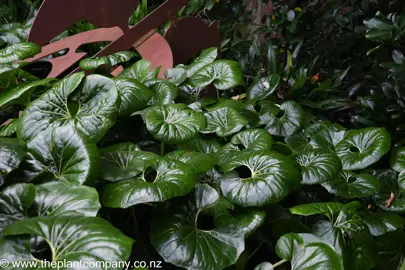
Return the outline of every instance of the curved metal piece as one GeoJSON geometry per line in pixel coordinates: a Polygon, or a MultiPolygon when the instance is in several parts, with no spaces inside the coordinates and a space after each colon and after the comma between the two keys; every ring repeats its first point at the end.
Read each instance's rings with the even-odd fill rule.
{"type": "Polygon", "coordinates": [[[187,63],[192,58],[200,53],[204,49],[211,47],[220,47],[220,37],[217,28],[217,24],[215,22],[208,26],[204,21],[196,17],[183,17],[173,24],[168,30],[165,35],[165,38],[172,49],[174,60],[174,65],[187,63]]]}
{"type": "Polygon", "coordinates": [[[124,32],[129,30],[128,23],[129,17],[139,4],[139,0],[52,0],[44,0],[34,21],[29,35],[28,40],[42,46],[48,42],[78,21],[84,19],[100,27],[113,27],[118,26],[124,32]]]}

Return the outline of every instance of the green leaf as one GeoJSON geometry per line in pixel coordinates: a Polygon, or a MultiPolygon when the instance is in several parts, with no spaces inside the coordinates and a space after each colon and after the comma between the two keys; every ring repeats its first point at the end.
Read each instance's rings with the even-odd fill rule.
{"type": "Polygon", "coordinates": [[[153,92],[153,97],[148,104],[153,105],[160,105],[173,104],[176,97],[177,97],[178,93],[178,88],[172,83],[168,81],[161,80],[157,80],[152,86],[151,84],[151,88],[153,92]]]}
{"type": "Polygon", "coordinates": [[[225,164],[221,165],[221,171],[226,172],[224,176],[218,180],[223,194],[229,201],[236,204],[244,207],[249,206],[261,206],[267,204],[278,202],[288,195],[299,183],[301,179],[300,174],[296,167],[294,161],[285,156],[275,152],[259,151],[249,151],[245,150],[236,154],[225,164]]]}
{"type": "Polygon", "coordinates": [[[75,73],[60,81],[50,90],[34,101],[25,109],[21,118],[21,127],[17,134],[24,140],[28,141],[32,139],[42,131],[50,129],[59,126],[65,126],[74,127],[95,142],[102,138],[105,134],[114,124],[118,113],[119,99],[118,92],[113,80],[100,75],[89,75],[84,80],[84,73],[75,73]]]}
{"type": "Polygon", "coordinates": [[[101,178],[104,180],[114,182],[130,179],[135,177],[142,173],[145,167],[146,166],[160,157],[154,153],[141,151],[141,149],[136,145],[132,143],[122,143],[120,144],[113,145],[106,148],[100,149],[101,163],[101,178]]]}
{"type": "Polygon", "coordinates": [[[134,79],[120,78],[115,79],[115,84],[119,94],[121,102],[119,108],[119,116],[125,116],[146,108],[149,102],[153,96],[153,92],[138,81],[134,79]]]}
{"type": "Polygon", "coordinates": [[[366,168],[376,162],[386,153],[390,150],[391,144],[390,134],[383,128],[364,128],[366,129],[354,130],[349,130],[343,140],[336,145],[336,152],[342,162],[344,170],[358,170],[366,168]]]}
{"type": "Polygon", "coordinates": [[[382,16],[377,16],[374,18],[372,18],[368,20],[363,20],[364,24],[368,29],[365,36],[366,38],[376,42],[378,41],[382,41],[392,39],[395,30],[392,24],[388,23],[390,22],[382,16]]]}
{"type": "Polygon", "coordinates": [[[17,119],[11,119],[7,124],[3,124],[3,126],[0,126],[0,136],[5,137],[9,137],[13,135],[17,132],[17,127],[18,129],[19,123],[20,123],[19,118],[15,118],[17,119]]]}
{"type": "Polygon", "coordinates": [[[216,133],[220,137],[225,137],[233,134],[241,130],[244,126],[248,124],[248,120],[241,114],[235,110],[227,107],[223,107],[218,109],[205,113],[205,116],[207,120],[207,124],[205,129],[200,132],[205,133],[216,133]]]}
{"type": "Polygon", "coordinates": [[[246,96],[247,96],[247,100],[262,100],[264,99],[273,93],[277,88],[280,82],[281,77],[277,74],[273,74],[265,78],[262,78],[251,86],[248,90],[246,96]]]}
{"type": "Polygon", "coordinates": [[[32,57],[41,52],[41,47],[33,43],[27,42],[22,42],[20,43],[19,43],[8,46],[0,51],[0,67],[1,65],[2,64],[11,63],[18,60],[23,60],[32,57]]]}
{"type": "Polygon", "coordinates": [[[158,74],[159,74],[160,68],[160,67],[151,71],[150,72],[152,65],[149,61],[142,59],[134,64],[130,67],[122,71],[118,76],[118,78],[124,78],[135,79],[140,82],[143,83],[149,80],[151,80],[156,79],[158,74]]]}
{"type": "Polygon", "coordinates": [[[264,222],[265,221],[266,213],[265,211],[254,209],[242,209],[232,214],[237,219],[243,230],[245,235],[245,237],[247,237],[257,230],[264,222]]]}
{"type": "Polygon", "coordinates": [[[179,148],[184,149],[186,149],[190,151],[197,151],[201,153],[211,154],[214,153],[218,152],[222,146],[217,140],[213,139],[196,138],[194,139],[189,141],[185,144],[179,145],[179,148]]]}
{"type": "Polygon", "coordinates": [[[378,192],[380,188],[380,184],[378,179],[373,176],[369,174],[359,173],[359,174],[349,171],[341,171],[339,175],[334,179],[330,181],[322,183],[322,186],[330,193],[343,197],[353,198],[358,197],[366,197],[374,194],[378,192]]]}
{"type": "Polygon", "coordinates": [[[231,143],[239,148],[242,148],[252,150],[270,150],[273,141],[271,136],[266,130],[260,129],[249,129],[240,132],[233,136],[231,140],[231,143]]]}
{"type": "Polygon", "coordinates": [[[399,181],[399,175],[393,170],[390,169],[382,171],[370,171],[376,178],[378,178],[381,184],[380,187],[380,192],[374,195],[373,194],[373,199],[376,205],[381,209],[388,212],[405,213],[405,199],[402,194],[403,192],[403,187],[400,186],[399,181]]]}
{"type": "Polygon", "coordinates": [[[35,213],[39,216],[88,216],[95,217],[101,207],[98,194],[96,189],[89,187],[67,182],[60,181],[58,182],[51,182],[42,184],[36,186],[35,205],[35,213]]]}
{"type": "Polygon", "coordinates": [[[201,174],[206,172],[210,169],[214,167],[215,163],[214,164],[214,160],[210,155],[193,151],[181,150],[176,150],[166,155],[166,157],[170,159],[179,161],[184,163],[192,167],[196,173],[197,174],[201,174]]]}
{"type": "Polygon", "coordinates": [[[206,123],[204,115],[189,108],[182,104],[175,104],[171,105],[155,106],[146,116],[146,126],[148,130],[156,139],[166,143],[178,143],[193,139],[198,136],[199,131],[205,127],[206,123]]]}
{"type": "Polygon", "coordinates": [[[405,248],[403,244],[403,240],[405,236],[405,232],[402,230],[394,230],[396,231],[389,232],[381,236],[375,238],[376,245],[378,250],[377,263],[375,269],[380,270],[390,269],[401,270],[401,264],[403,263],[405,256],[405,248]]]}
{"type": "Polygon", "coordinates": [[[267,262],[262,262],[264,263],[261,263],[254,268],[253,270],[274,270],[273,265],[271,263],[267,262]]]}
{"type": "Polygon", "coordinates": [[[279,257],[291,261],[291,270],[318,269],[343,270],[343,261],[341,256],[336,251],[334,247],[322,239],[310,234],[301,234],[291,233],[282,236],[277,242],[276,247],[276,251],[279,257]]]}
{"type": "Polygon", "coordinates": [[[187,80],[187,68],[184,66],[178,66],[176,67],[171,69],[167,69],[165,72],[165,76],[168,80],[169,81],[175,85],[178,86],[187,80]]]}
{"type": "Polygon", "coordinates": [[[49,131],[44,131],[28,143],[27,147],[29,151],[28,160],[31,163],[36,164],[35,168],[38,168],[39,172],[44,179],[49,181],[60,180],[81,184],[92,182],[98,170],[99,155],[95,144],[89,142],[76,131],[69,127],[59,127],[49,131]]]}
{"type": "Polygon", "coordinates": [[[272,112],[271,113],[269,120],[265,128],[269,131],[269,133],[273,135],[282,136],[286,137],[291,135],[298,131],[304,123],[305,119],[304,112],[300,105],[293,101],[287,101],[282,103],[279,109],[272,112]]]}
{"type": "Polygon", "coordinates": [[[205,66],[214,62],[218,55],[218,49],[216,48],[209,48],[204,50],[203,50],[199,56],[187,67],[187,77],[189,78],[192,76],[199,70],[205,66]]]}
{"type": "MultiPolygon", "coordinates": [[[[48,244],[52,252],[53,261],[77,262],[85,258],[87,262],[99,262],[124,261],[128,259],[130,255],[132,245],[134,241],[123,234],[106,221],[100,218],[92,217],[36,217],[15,222],[12,226],[7,227],[2,233],[6,236],[20,236],[17,238],[6,238],[0,241],[0,259],[7,260],[11,262],[18,261],[34,261],[33,256],[30,251],[30,244],[22,245],[17,245],[17,241],[23,239],[22,235],[38,236],[43,238],[48,244]]],[[[113,267],[109,269],[121,269],[113,267]]],[[[71,268],[76,270],[77,268],[71,268]]]]}
{"type": "Polygon", "coordinates": [[[205,87],[212,84],[219,90],[227,90],[243,84],[243,72],[241,67],[239,63],[237,62],[226,60],[220,60],[205,66],[192,75],[190,79],[190,83],[195,87],[205,87]]]}
{"type": "Polygon", "coordinates": [[[405,147],[400,147],[402,148],[395,149],[392,154],[390,160],[391,168],[398,172],[401,172],[405,170],[405,147]]]}
{"type": "Polygon", "coordinates": [[[270,44],[268,50],[267,57],[269,69],[269,72],[272,74],[277,74],[277,61],[275,49],[273,48],[272,44],[270,44]]]}
{"type": "Polygon", "coordinates": [[[34,202],[36,192],[34,184],[14,184],[3,189],[0,193],[0,234],[4,228],[18,220],[22,220],[28,216],[28,212],[31,206],[34,202]]]}
{"type": "Polygon", "coordinates": [[[5,138],[0,138],[0,181],[2,176],[6,176],[12,171],[18,168],[20,164],[25,157],[26,151],[24,144],[17,139],[5,138]]]}
{"type": "Polygon", "coordinates": [[[363,218],[364,223],[368,226],[371,235],[376,236],[380,236],[392,231],[403,228],[405,225],[405,218],[396,214],[392,213],[384,212],[378,212],[366,214],[363,218]]]}
{"type": "Polygon", "coordinates": [[[327,150],[315,149],[317,150],[309,151],[298,154],[297,158],[297,162],[301,165],[302,175],[302,179],[301,183],[310,185],[317,184],[330,181],[335,179],[341,170],[342,166],[340,159],[333,153],[326,151],[327,150]]]}
{"type": "Polygon", "coordinates": [[[332,152],[336,152],[336,145],[343,140],[347,132],[348,131],[342,130],[334,130],[330,128],[328,129],[323,129],[318,132],[314,135],[311,138],[310,144],[315,148],[320,148],[328,150],[332,152]]]}
{"type": "Polygon", "coordinates": [[[185,202],[177,202],[170,204],[169,208],[163,207],[158,209],[155,216],[151,233],[151,241],[153,245],[166,262],[171,263],[177,266],[189,269],[199,269],[204,270],[219,269],[223,269],[236,263],[237,259],[244,249],[244,233],[237,220],[227,214],[218,215],[214,217],[214,224],[207,229],[199,224],[199,220],[203,218],[202,211],[215,205],[219,202],[220,196],[214,189],[205,184],[196,186],[192,193],[181,199],[185,202]]]}
{"type": "Polygon", "coordinates": [[[350,238],[347,242],[344,252],[344,257],[345,269],[354,270],[374,269],[375,264],[375,260],[377,256],[377,251],[375,247],[375,241],[373,237],[366,231],[355,233],[350,234],[350,238]]]}
{"type": "Polygon", "coordinates": [[[93,57],[84,59],[80,61],[80,68],[87,71],[89,70],[93,70],[102,67],[109,68],[118,64],[121,63],[129,61],[133,57],[137,56],[137,53],[128,51],[121,51],[123,52],[118,52],[111,55],[100,57],[93,57]]]}
{"type": "Polygon", "coordinates": [[[336,220],[336,219],[343,207],[343,204],[338,203],[334,202],[329,202],[327,203],[315,203],[293,206],[295,207],[290,208],[290,212],[293,214],[298,215],[309,216],[317,214],[321,214],[326,216],[328,217],[330,221],[332,221],[336,220]]]}
{"type": "Polygon", "coordinates": [[[133,205],[150,202],[161,202],[176,197],[183,196],[190,192],[195,185],[196,175],[192,167],[181,162],[173,160],[162,159],[156,160],[143,170],[143,174],[130,180],[125,180],[118,183],[110,184],[106,185],[103,189],[102,195],[102,202],[104,206],[115,208],[127,208],[133,205]]]}
{"type": "Polygon", "coordinates": [[[8,89],[1,94],[0,97],[0,108],[4,108],[14,104],[20,104],[18,105],[28,106],[31,100],[31,96],[32,94],[38,86],[41,86],[50,82],[54,80],[55,79],[46,79],[42,80],[20,84],[16,87],[14,88],[8,89]]]}

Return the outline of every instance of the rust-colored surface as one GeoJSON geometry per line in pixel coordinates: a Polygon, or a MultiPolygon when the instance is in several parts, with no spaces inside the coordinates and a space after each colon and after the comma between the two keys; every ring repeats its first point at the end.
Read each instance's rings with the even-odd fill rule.
{"type": "Polygon", "coordinates": [[[174,65],[188,62],[192,58],[200,53],[203,49],[211,47],[220,47],[220,37],[217,28],[216,22],[208,26],[208,25],[200,19],[195,17],[183,17],[173,24],[172,24],[164,36],[170,45],[173,53],[174,65]]]}

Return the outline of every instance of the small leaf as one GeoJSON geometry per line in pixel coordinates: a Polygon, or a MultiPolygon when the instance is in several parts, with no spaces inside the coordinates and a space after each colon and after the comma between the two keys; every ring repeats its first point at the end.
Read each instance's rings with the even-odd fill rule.
{"type": "Polygon", "coordinates": [[[19,127],[19,122],[20,124],[19,118],[15,119],[12,119],[5,124],[3,123],[2,127],[1,125],[0,128],[0,136],[5,137],[9,137],[13,135],[17,132],[17,128],[19,127]]]}
{"type": "Polygon", "coordinates": [[[402,148],[395,149],[392,154],[390,160],[391,168],[398,172],[401,172],[405,170],[405,147],[400,147],[402,148]]]}
{"type": "Polygon", "coordinates": [[[249,129],[237,133],[237,134],[232,137],[231,142],[232,144],[237,146],[238,148],[241,147],[245,149],[256,150],[270,150],[273,141],[271,136],[266,130],[260,129],[249,129]]]}
{"type": "Polygon", "coordinates": [[[120,63],[126,62],[137,55],[137,53],[128,51],[121,51],[108,56],[87,58],[80,61],[80,68],[87,71],[96,69],[102,67],[110,68],[120,63]]]}
{"type": "Polygon", "coordinates": [[[238,221],[242,228],[246,237],[247,237],[257,230],[264,222],[267,213],[261,210],[251,209],[242,209],[242,210],[235,212],[233,215],[238,221]]]}
{"type": "Polygon", "coordinates": [[[148,103],[153,97],[153,92],[138,81],[134,79],[120,78],[115,79],[115,84],[119,94],[121,102],[119,108],[119,116],[126,116],[143,109],[147,107],[148,103]]]}
{"type": "Polygon", "coordinates": [[[168,81],[160,80],[159,80],[150,86],[153,92],[153,98],[150,100],[149,105],[160,105],[173,104],[176,97],[177,97],[178,93],[178,88],[172,83],[168,81]]]}
{"type": "Polygon", "coordinates": [[[199,56],[188,66],[187,71],[187,77],[189,78],[193,75],[199,70],[205,66],[214,62],[218,55],[218,49],[216,48],[210,48],[203,50],[199,56]]]}
{"type": "Polygon", "coordinates": [[[130,67],[122,71],[118,76],[118,78],[124,78],[135,79],[141,83],[145,83],[146,81],[156,79],[157,76],[160,70],[160,68],[154,69],[156,70],[151,71],[152,64],[148,61],[143,59],[139,61],[138,61],[130,67]]]}
{"type": "Polygon", "coordinates": [[[166,155],[166,157],[170,159],[179,161],[184,163],[192,167],[197,174],[202,174],[213,168],[215,164],[214,165],[214,160],[210,155],[193,151],[181,150],[176,150],[166,155]]]}
{"type": "Polygon", "coordinates": [[[20,164],[25,157],[26,151],[24,144],[17,139],[5,138],[0,138],[0,177],[8,175],[12,171],[18,168],[20,164]]]}
{"type": "Polygon", "coordinates": [[[245,117],[235,110],[227,107],[223,107],[212,111],[205,113],[205,116],[207,120],[207,124],[205,129],[200,132],[205,133],[216,133],[220,137],[225,137],[233,134],[241,130],[249,122],[245,117]]]}
{"type": "Polygon", "coordinates": [[[165,72],[165,77],[172,83],[177,86],[181,84],[187,80],[187,68],[185,67],[179,66],[171,69],[167,69],[165,72]]]}
{"type": "Polygon", "coordinates": [[[262,100],[273,93],[277,88],[280,82],[280,76],[276,74],[273,74],[269,76],[269,77],[261,79],[250,87],[247,92],[247,100],[262,100]]]}
{"type": "Polygon", "coordinates": [[[299,104],[293,101],[287,101],[282,103],[279,109],[272,112],[268,122],[265,128],[269,131],[270,134],[280,136],[285,136],[283,137],[289,136],[293,134],[299,130],[303,124],[305,119],[303,110],[299,104]]]}

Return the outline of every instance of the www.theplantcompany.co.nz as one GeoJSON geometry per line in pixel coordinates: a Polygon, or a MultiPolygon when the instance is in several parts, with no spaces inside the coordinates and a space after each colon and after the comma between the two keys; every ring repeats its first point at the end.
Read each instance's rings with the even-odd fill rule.
{"type": "Polygon", "coordinates": [[[156,269],[162,268],[162,261],[101,261],[69,261],[65,260],[53,261],[44,260],[22,261],[11,261],[4,259],[0,261],[0,269],[8,269],[9,267],[13,269],[36,268],[61,269],[110,269],[112,268],[128,270],[133,269],[147,268],[156,269]]]}

